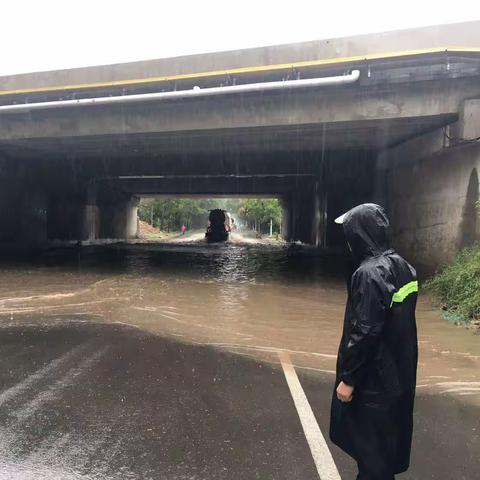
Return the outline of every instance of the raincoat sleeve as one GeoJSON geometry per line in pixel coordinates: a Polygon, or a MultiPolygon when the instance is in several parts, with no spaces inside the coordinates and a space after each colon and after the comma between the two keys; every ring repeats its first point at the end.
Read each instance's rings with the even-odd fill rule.
{"type": "Polygon", "coordinates": [[[386,286],[379,275],[374,272],[361,268],[353,274],[351,286],[351,312],[349,333],[345,339],[344,350],[341,372],[341,379],[346,385],[355,386],[361,384],[367,370],[369,361],[375,351],[383,329],[389,306],[388,298],[389,294],[386,286]]]}

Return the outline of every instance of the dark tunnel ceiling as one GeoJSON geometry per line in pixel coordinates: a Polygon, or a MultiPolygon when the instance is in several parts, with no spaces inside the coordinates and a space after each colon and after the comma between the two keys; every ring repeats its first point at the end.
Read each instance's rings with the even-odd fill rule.
{"type": "Polygon", "coordinates": [[[268,153],[291,151],[310,151],[344,149],[365,149],[376,150],[392,146],[408,139],[456,121],[456,114],[439,116],[386,120],[343,122],[323,125],[294,125],[286,127],[265,127],[209,130],[190,132],[186,131],[156,134],[136,134],[30,139],[0,142],[0,152],[13,159],[39,159],[82,158],[89,159],[150,157],[155,158],[165,155],[226,154],[248,152],[268,153]]]}

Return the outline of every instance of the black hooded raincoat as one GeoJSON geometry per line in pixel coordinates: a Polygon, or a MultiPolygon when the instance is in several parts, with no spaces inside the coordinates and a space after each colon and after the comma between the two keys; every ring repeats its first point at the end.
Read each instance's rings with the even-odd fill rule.
{"type": "Polygon", "coordinates": [[[388,246],[389,221],[382,207],[372,204],[363,204],[346,213],[343,224],[345,235],[353,254],[356,269],[349,279],[347,304],[343,332],[338,354],[336,388],[341,381],[354,387],[353,400],[347,404],[337,400],[335,389],[332,400],[330,435],[332,441],[356,460],[361,467],[375,479],[393,478],[393,474],[408,470],[412,435],[412,423],[418,351],[415,313],[418,285],[414,268],[388,246]]]}

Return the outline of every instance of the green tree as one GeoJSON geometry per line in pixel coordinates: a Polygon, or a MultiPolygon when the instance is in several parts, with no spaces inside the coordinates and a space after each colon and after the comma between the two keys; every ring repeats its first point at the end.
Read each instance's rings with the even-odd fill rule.
{"type": "Polygon", "coordinates": [[[278,199],[247,199],[242,202],[238,212],[240,217],[246,221],[251,228],[261,232],[268,232],[271,220],[273,224],[273,230],[279,232],[282,216],[282,210],[278,199]]]}
{"type": "Polygon", "coordinates": [[[138,213],[140,219],[155,226],[161,230],[168,231],[179,230],[184,223],[189,229],[196,228],[203,228],[207,222],[209,210],[216,208],[220,208],[229,210],[231,207],[239,209],[235,204],[236,200],[224,199],[173,199],[151,198],[145,198],[140,201],[138,213]]]}
{"type": "Polygon", "coordinates": [[[209,210],[217,208],[223,209],[240,218],[252,228],[265,233],[269,231],[271,220],[274,231],[278,232],[281,224],[282,212],[278,199],[177,199],[145,198],[139,203],[138,215],[141,220],[151,224],[163,231],[170,231],[179,230],[182,224],[186,225],[188,229],[205,227],[208,220],[209,210]]]}

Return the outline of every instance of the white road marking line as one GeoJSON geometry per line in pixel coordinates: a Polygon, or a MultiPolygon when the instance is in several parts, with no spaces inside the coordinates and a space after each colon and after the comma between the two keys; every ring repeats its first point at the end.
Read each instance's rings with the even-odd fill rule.
{"type": "Polygon", "coordinates": [[[27,378],[15,385],[0,393],[0,407],[5,403],[11,400],[18,395],[26,391],[27,389],[53,372],[79,353],[85,350],[90,344],[90,342],[81,344],[46,365],[28,376],[27,378]]]}
{"type": "Polygon", "coordinates": [[[84,360],[77,366],[70,369],[63,377],[58,380],[46,390],[41,392],[37,395],[25,406],[14,414],[18,420],[24,420],[30,417],[47,403],[56,399],[57,399],[60,392],[74,385],[77,378],[87,370],[91,369],[111,347],[108,345],[95,352],[89,357],[84,360]]]}
{"type": "Polygon", "coordinates": [[[321,480],[341,480],[341,478],[330,451],[314,415],[288,354],[284,352],[277,352],[295,405],[318,473],[321,480]]]}

